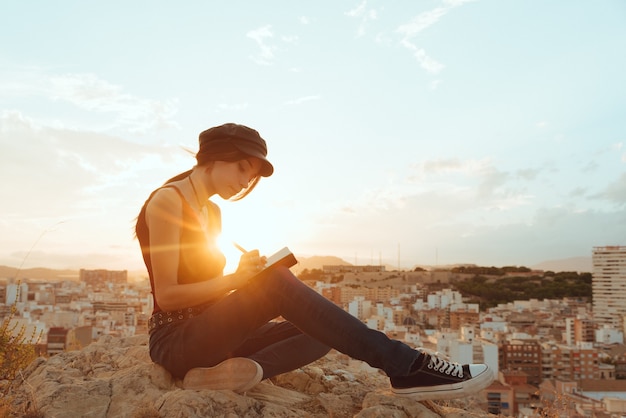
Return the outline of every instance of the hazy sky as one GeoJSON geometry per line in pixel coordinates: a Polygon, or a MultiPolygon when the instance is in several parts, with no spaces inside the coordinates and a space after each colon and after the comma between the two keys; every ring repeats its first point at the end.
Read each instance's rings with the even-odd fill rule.
{"type": "Polygon", "coordinates": [[[513,1],[509,0],[283,1],[5,1],[0,4],[0,265],[32,267],[136,269],[143,267],[138,246],[133,237],[134,218],[149,193],[170,177],[193,166],[198,132],[224,122],[244,123],[259,130],[268,143],[276,174],[262,181],[252,195],[237,203],[215,200],[222,207],[225,238],[268,253],[287,245],[299,256],[334,255],[359,264],[387,263],[404,267],[465,262],[486,265],[532,265],[545,260],[590,255],[593,246],[626,244],[626,3],[622,0],[513,1]]]}

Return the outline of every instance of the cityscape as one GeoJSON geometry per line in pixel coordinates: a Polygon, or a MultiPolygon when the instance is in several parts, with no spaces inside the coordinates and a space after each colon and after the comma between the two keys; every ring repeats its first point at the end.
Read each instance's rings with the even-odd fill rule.
{"type": "MultiPolygon", "coordinates": [[[[0,418],[9,407],[17,417],[59,404],[54,416],[96,416],[89,402],[101,388],[103,417],[154,418],[117,412],[138,408],[143,397],[161,408],[161,397],[196,394],[172,389],[179,381],[163,372],[160,387],[127,367],[132,357],[113,345],[133,344],[145,373],[156,368],[147,349],[154,299],[135,228],[145,201],[169,179],[199,166],[200,133],[229,121],[256,129],[263,139],[274,173],[257,184],[244,199],[225,199],[218,193],[207,198],[220,209],[219,245],[227,261],[224,272],[234,272],[242,254],[231,243],[268,254],[287,245],[301,261],[290,269],[303,283],[367,325],[412,346],[438,352],[456,363],[485,362],[497,373],[493,384],[478,394],[458,400],[459,416],[495,414],[498,418],[571,417],[626,418],[626,126],[624,122],[626,55],[624,51],[626,4],[623,0],[530,2],[472,0],[307,2],[241,3],[191,0],[184,2],[56,2],[4,1],[0,29],[0,176],[4,179],[0,224],[0,320],[0,418]],[[44,363],[47,377],[35,385],[26,374],[44,363]],[[126,386],[108,375],[110,366],[131,378],[126,386]],[[83,362],[65,361],[94,351],[106,353],[83,362]],[[79,405],[87,412],[66,412],[67,405],[79,405]]],[[[385,415],[368,412],[359,394],[373,395],[371,407],[384,405],[376,396],[389,389],[387,376],[342,353],[332,352],[323,359],[281,376],[286,379],[311,371],[320,387],[310,404],[336,418],[385,415]],[[344,362],[365,371],[357,397],[341,372],[344,362]],[[346,392],[337,392],[328,382],[346,383],[346,392]],[[325,395],[335,397],[344,414],[325,395]]],[[[225,410],[224,416],[254,416],[260,403],[251,409],[225,410]]],[[[268,378],[267,385],[304,394],[306,390],[268,378]]],[[[172,416],[184,416],[179,407],[195,404],[171,400],[172,416]]],[[[389,392],[389,403],[404,408],[400,398],[389,392]]],[[[419,415],[402,411],[388,416],[419,415]]]]}
{"type": "MultiPolygon", "coordinates": [[[[574,277],[591,277],[591,296],[586,289],[552,298],[529,297],[502,301],[482,299],[466,284],[476,282],[552,283],[564,290],[568,275],[527,269],[463,268],[396,270],[390,271],[383,265],[326,265],[321,269],[304,270],[299,275],[304,282],[370,327],[411,345],[439,352],[459,363],[486,363],[495,371],[497,379],[476,397],[484,412],[519,417],[534,416],[552,408],[572,417],[585,416],[619,417],[626,413],[626,346],[623,341],[626,330],[626,246],[592,247],[592,271],[574,277]]],[[[24,344],[32,344],[40,356],[52,356],[61,352],[81,349],[105,335],[124,337],[147,333],[153,303],[148,280],[130,281],[126,270],[80,269],[78,280],[0,277],[0,317],[13,332],[23,332],[24,344]]]]}

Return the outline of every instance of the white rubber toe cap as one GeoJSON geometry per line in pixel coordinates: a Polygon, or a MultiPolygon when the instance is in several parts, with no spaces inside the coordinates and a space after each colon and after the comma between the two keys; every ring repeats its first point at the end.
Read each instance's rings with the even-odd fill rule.
{"type": "Polygon", "coordinates": [[[469,366],[469,370],[472,377],[473,378],[474,378],[488,371],[489,371],[489,369],[487,365],[483,364],[472,364],[470,365],[469,366]]]}

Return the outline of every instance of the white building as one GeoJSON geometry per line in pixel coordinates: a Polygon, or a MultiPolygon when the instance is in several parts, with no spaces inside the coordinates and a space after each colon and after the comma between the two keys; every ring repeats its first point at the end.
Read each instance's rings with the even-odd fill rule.
{"type": "Polygon", "coordinates": [[[482,340],[481,343],[483,353],[483,357],[482,362],[488,365],[493,372],[494,376],[498,376],[499,368],[499,357],[498,346],[497,344],[482,340]]]}
{"type": "Polygon", "coordinates": [[[457,359],[451,357],[452,351],[452,346],[454,342],[458,341],[458,332],[454,331],[436,331],[433,335],[429,336],[429,340],[435,345],[435,351],[442,354],[447,357],[451,358],[452,361],[457,361],[457,359]]]}
{"type": "Polygon", "coordinates": [[[22,338],[19,343],[25,343],[34,344],[41,341],[42,335],[47,332],[47,327],[43,322],[37,321],[33,322],[28,318],[11,318],[7,328],[13,337],[18,337],[22,333],[22,338]]]}
{"type": "Polygon", "coordinates": [[[18,294],[19,296],[19,302],[24,304],[27,300],[28,296],[28,285],[25,283],[17,284],[19,283],[11,283],[6,286],[6,290],[5,305],[12,305],[18,302],[18,294]]]}
{"type": "Polygon", "coordinates": [[[624,344],[624,336],[622,331],[613,328],[605,324],[602,328],[595,330],[595,341],[599,343],[608,344],[624,344]]]}
{"type": "Polygon", "coordinates": [[[593,265],[592,273],[593,310],[594,320],[598,323],[611,325],[618,330],[623,326],[626,313],[626,246],[604,246],[604,247],[593,247],[592,260],[593,265]]]}
{"type": "Polygon", "coordinates": [[[368,327],[368,328],[381,331],[385,328],[385,321],[383,317],[378,316],[374,315],[376,316],[372,316],[365,321],[365,323],[368,327]]]}
{"type": "Polygon", "coordinates": [[[409,343],[417,347],[423,346],[422,345],[421,335],[418,333],[405,332],[405,339],[404,337],[405,342],[409,343]]]}
{"type": "Polygon", "coordinates": [[[487,314],[481,314],[480,322],[480,326],[481,332],[485,330],[489,330],[493,332],[506,332],[508,329],[508,325],[505,319],[497,315],[489,313],[487,314]]]}
{"type": "Polygon", "coordinates": [[[453,289],[446,289],[427,295],[427,304],[430,309],[444,309],[451,305],[459,304],[463,304],[461,292],[455,291],[451,290],[453,289]]]}
{"type": "Polygon", "coordinates": [[[454,340],[450,346],[450,359],[461,364],[466,364],[473,363],[473,358],[474,356],[472,343],[460,340],[454,340]]]}
{"type": "Polygon", "coordinates": [[[372,303],[370,300],[366,300],[364,296],[356,296],[353,301],[349,302],[348,308],[348,312],[353,316],[362,320],[364,320],[370,317],[372,313],[372,303]]]}
{"type": "Polygon", "coordinates": [[[386,306],[385,307],[383,303],[377,303],[375,307],[373,309],[373,315],[378,316],[379,316],[388,322],[393,322],[393,309],[390,307],[386,306]]]}

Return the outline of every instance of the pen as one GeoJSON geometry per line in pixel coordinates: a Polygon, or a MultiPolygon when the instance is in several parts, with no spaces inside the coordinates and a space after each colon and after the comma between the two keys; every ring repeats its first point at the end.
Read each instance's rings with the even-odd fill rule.
{"type": "Polygon", "coordinates": [[[248,251],[241,246],[235,242],[233,242],[233,245],[244,254],[248,252],[248,251]]]}

